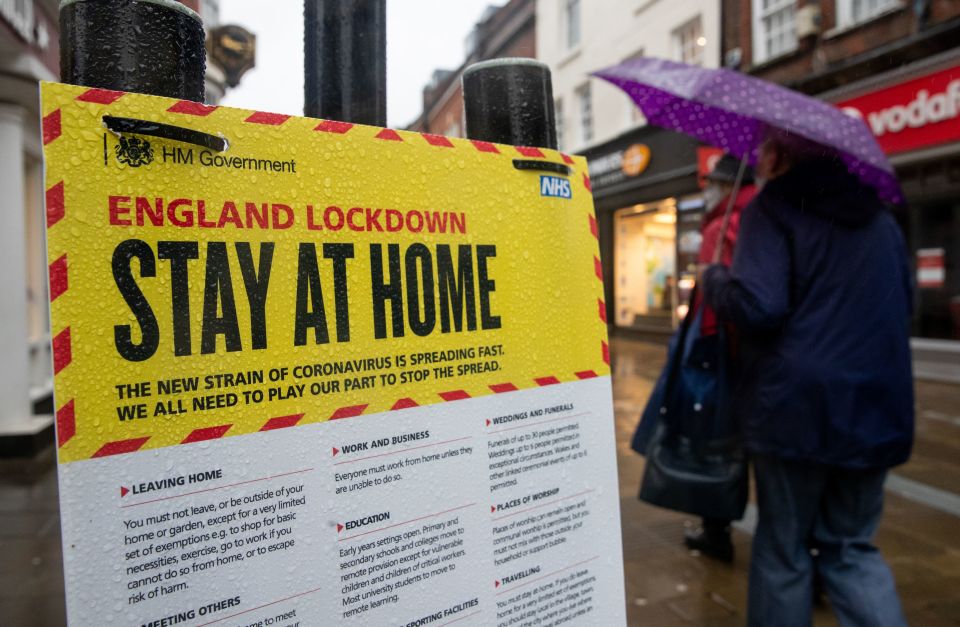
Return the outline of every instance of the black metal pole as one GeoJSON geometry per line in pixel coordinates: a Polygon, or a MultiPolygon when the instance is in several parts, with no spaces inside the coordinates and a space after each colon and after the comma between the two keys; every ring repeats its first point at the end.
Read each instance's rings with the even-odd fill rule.
{"type": "Polygon", "coordinates": [[[202,102],[204,98],[205,52],[203,23],[195,12],[175,0],[63,0],[60,7],[60,53],[61,79],[67,83],[123,91],[130,91],[202,102]]]}
{"type": "Polygon", "coordinates": [[[306,116],[379,126],[386,126],[386,0],[304,0],[304,55],[305,89],[304,112],[306,116]]]}
{"type": "Polygon", "coordinates": [[[557,149],[554,106],[550,69],[544,64],[527,58],[506,58],[481,62],[469,66],[462,76],[466,132],[467,138],[485,141],[557,149]]]}

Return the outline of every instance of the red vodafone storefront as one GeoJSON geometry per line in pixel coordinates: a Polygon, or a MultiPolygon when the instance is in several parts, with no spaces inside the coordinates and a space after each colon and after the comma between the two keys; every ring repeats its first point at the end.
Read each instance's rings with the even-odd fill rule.
{"type": "Polygon", "coordinates": [[[871,129],[883,149],[890,155],[960,141],[960,65],[936,71],[853,98],[835,103],[849,113],[864,120],[871,129]]]}
{"type": "Polygon", "coordinates": [[[903,230],[915,273],[916,296],[913,331],[916,375],[926,378],[960,381],[960,48],[822,95],[851,115],[859,117],[869,126],[897,170],[907,199],[906,206],[894,209],[903,230]]]}

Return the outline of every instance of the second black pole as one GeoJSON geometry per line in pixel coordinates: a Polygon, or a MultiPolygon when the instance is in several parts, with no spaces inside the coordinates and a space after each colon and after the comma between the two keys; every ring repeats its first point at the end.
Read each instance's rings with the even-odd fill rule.
{"type": "Polygon", "coordinates": [[[499,143],[557,149],[557,140],[551,74],[547,65],[529,58],[505,58],[476,63],[466,69],[462,76],[466,135],[471,139],[499,143]]]}
{"type": "Polygon", "coordinates": [[[355,123],[382,126],[386,126],[386,0],[304,0],[304,55],[305,89],[304,112],[306,116],[355,123]]]}

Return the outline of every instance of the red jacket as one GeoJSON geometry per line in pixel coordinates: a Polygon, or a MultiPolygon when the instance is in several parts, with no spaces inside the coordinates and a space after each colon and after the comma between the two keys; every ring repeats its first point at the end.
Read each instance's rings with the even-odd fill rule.
{"type": "MultiPolygon", "coordinates": [[[[713,260],[729,198],[728,194],[712,209],[705,214],[701,226],[702,241],[698,257],[698,264],[711,264],[713,260]]],[[[737,236],[740,224],[740,218],[743,210],[753,199],[757,192],[756,187],[752,184],[741,186],[734,204],[723,240],[723,245],[719,263],[729,267],[732,263],[737,236]]],[[[711,307],[707,307],[703,313],[701,335],[708,335],[716,333],[716,317],[711,307]]],[[[700,306],[702,302],[702,291],[698,291],[695,303],[695,308],[700,306]]]]}

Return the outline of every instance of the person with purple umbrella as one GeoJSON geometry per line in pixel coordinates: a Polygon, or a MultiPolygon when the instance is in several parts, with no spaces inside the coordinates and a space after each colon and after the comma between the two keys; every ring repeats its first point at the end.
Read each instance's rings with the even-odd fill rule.
{"type": "Polygon", "coordinates": [[[892,574],[872,540],[882,514],[884,482],[888,469],[908,460],[913,442],[914,412],[909,335],[913,286],[903,235],[883,201],[902,202],[903,196],[895,172],[867,126],[831,105],[755,77],[724,69],[708,69],[655,58],[632,59],[594,73],[626,91],[651,123],[695,137],[754,164],[760,192],[744,210],[732,266],[710,265],[702,275],[705,298],[721,319],[737,329],[739,370],[732,395],[755,470],[758,515],[750,573],[748,620],[750,626],[810,626],[815,569],[842,626],[897,626],[906,625],[892,574]]]}
{"type": "Polygon", "coordinates": [[[812,620],[812,590],[815,568],[841,625],[892,626],[906,625],[892,575],[872,540],[882,514],[884,481],[889,468],[908,460],[913,438],[913,396],[909,338],[912,287],[906,249],[900,229],[874,189],[857,180],[832,149],[788,133],[772,132],[762,145],[756,171],[763,189],[744,211],[732,266],[710,265],[703,274],[705,297],[720,319],[731,322],[738,330],[741,373],[734,393],[755,471],[758,515],[750,572],[748,625],[808,626],[812,620]]]}

